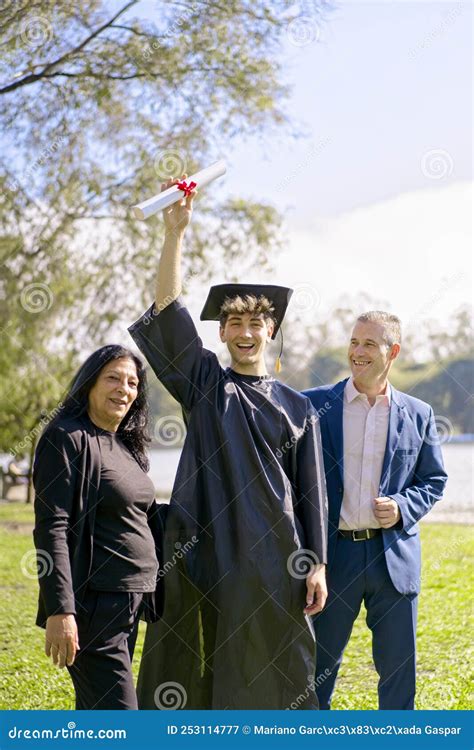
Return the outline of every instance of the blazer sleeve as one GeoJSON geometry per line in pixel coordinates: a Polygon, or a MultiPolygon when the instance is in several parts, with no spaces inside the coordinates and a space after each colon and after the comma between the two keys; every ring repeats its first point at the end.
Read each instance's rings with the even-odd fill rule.
{"type": "Polygon", "coordinates": [[[71,526],[71,520],[80,453],[71,435],[61,427],[52,427],[41,438],[36,451],[33,474],[35,493],[35,524],[33,536],[36,549],[40,592],[44,603],[47,617],[54,614],[76,614],[75,600],[73,588],[68,540],[74,538],[74,530],[71,526]]]}
{"type": "Polygon", "coordinates": [[[414,472],[414,481],[410,486],[398,493],[390,493],[390,497],[397,502],[400,511],[403,528],[407,532],[433,507],[434,503],[441,499],[447,479],[447,475],[444,466],[440,444],[433,412],[430,408],[427,426],[418,456],[414,472]]]}
{"type": "Polygon", "coordinates": [[[308,400],[308,410],[303,429],[303,433],[296,446],[296,469],[295,486],[296,500],[295,513],[303,528],[305,536],[305,542],[309,550],[314,553],[320,563],[327,564],[328,510],[328,505],[319,420],[315,411],[308,400]]]}

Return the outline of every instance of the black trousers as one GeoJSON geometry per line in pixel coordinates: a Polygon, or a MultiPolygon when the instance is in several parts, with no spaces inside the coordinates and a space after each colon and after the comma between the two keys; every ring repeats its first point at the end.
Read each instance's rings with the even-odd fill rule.
{"type": "Polygon", "coordinates": [[[88,590],[80,611],[76,616],[80,649],[72,666],[67,668],[73,681],[76,697],[76,710],[138,710],[136,692],[133,682],[131,666],[138,630],[143,594],[132,592],[110,592],[88,590]]]}

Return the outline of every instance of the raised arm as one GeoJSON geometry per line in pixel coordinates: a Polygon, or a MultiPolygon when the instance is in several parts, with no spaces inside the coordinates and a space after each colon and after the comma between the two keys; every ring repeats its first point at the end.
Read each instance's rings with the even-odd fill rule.
{"type": "MultiPolygon", "coordinates": [[[[156,284],[155,308],[158,313],[179,297],[182,288],[181,277],[181,250],[184,233],[191,219],[193,199],[197,191],[192,191],[189,195],[174,204],[163,211],[163,215],[165,226],[165,238],[158,268],[156,284]]],[[[162,183],[161,190],[165,190],[178,182],[177,180],[170,180],[166,183],[162,183]]],[[[185,179],[187,174],[184,174],[181,179],[185,179]]]]}
{"type": "MultiPolygon", "coordinates": [[[[171,394],[181,405],[188,414],[192,408],[221,377],[221,368],[215,354],[205,349],[189,313],[180,297],[181,287],[181,248],[185,229],[191,220],[193,199],[197,191],[192,191],[189,195],[163,211],[165,226],[165,238],[158,269],[155,301],[153,306],[129,328],[130,334],[159,379],[171,394]]],[[[163,191],[177,182],[170,180],[162,185],[163,191]]]]}

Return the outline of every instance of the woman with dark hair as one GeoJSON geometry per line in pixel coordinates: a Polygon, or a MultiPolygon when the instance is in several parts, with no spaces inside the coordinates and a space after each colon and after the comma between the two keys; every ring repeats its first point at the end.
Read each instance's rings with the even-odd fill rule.
{"type": "Polygon", "coordinates": [[[118,345],[107,345],[94,352],[79,369],[57,414],[46,427],[38,444],[34,462],[35,518],[34,540],[37,551],[40,591],[37,624],[46,629],[46,653],[58,667],[67,666],[75,688],[77,709],[138,709],[132,677],[131,665],[140,615],[150,622],[158,618],[154,598],[157,576],[157,535],[155,529],[156,504],[153,484],[147,474],[149,464],[146,452],[148,411],[145,368],[141,360],[126,348],[118,345]]]}

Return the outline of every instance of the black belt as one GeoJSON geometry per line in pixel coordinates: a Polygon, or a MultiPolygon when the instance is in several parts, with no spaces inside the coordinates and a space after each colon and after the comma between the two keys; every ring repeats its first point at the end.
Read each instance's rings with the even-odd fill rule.
{"type": "Polygon", "coordinates": [[[349,538],[355,541],[366,541],[373,538],[381,533],[381,529],[372,529],[350,530],[343,530],[339,529],[338,531],[339,535],[345,538],[349,538]]]}

